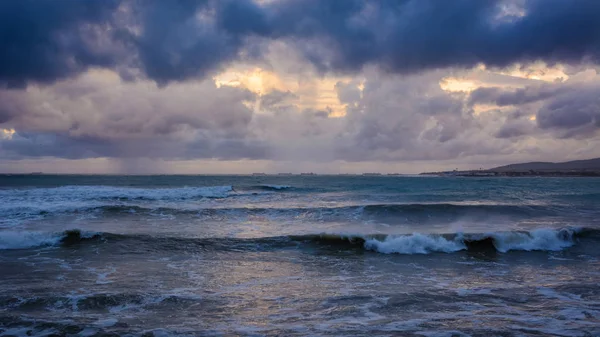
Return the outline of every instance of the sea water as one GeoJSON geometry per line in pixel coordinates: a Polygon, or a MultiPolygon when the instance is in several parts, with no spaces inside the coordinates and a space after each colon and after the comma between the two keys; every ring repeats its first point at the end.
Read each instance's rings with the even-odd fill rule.
{"type": "Polygon", "coordinates": [[[378,176],[116,176],[0,175],[0,336],[98,335],[313,336],[600,336],[600,178],[485,178],[378,176]]]}

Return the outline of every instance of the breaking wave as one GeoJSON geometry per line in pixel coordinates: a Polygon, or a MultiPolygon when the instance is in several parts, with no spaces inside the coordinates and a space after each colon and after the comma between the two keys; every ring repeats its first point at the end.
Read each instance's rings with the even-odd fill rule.
{"type": "Polygon", "coordinates": [[[496,251],[504,253],[512,250],[533,251],[558,251],[573,246],[575,242],[575,236],[582,230],[572,229],[540,229],[527,232],[498,232],[482,234],[456,234],[451,236],[414,234],[406,236],[389,236],[382,240],[368,238],[365,242],[365,248],[382,253],[417,254],[425,254],[433,252],[442,252],[449,253],[464,250],[475,252],[485,252],[496,251]]]}
{"type": "Polygon", "coordinates": [[[356,235],[334,234],[315,234],[252,238],[203,238],[159,237],[147,235],[127,235],[107,233],[83,232],[75,229],[59,233],[30,232],[26,231],[16,232],[0,232],[0,249],[24,249],[47,246],[71,246],[88,242],[107,243],[120,242],[130,249],[175,250],[193,249],[247,251],[268,251],[287,248],[300,249],[308,247],[360,249],[386,254],[413,254],[450,253],[462,251],[479,252],[540,251],[558,251],[573,246],[582,238],[600,239],[600,230],[591,229],[563,228],[561,229],[540,229],[529,231],[519,231],[465,234],[461,233],[445,234],[425,234],[417,233],[406,235],[356,235]]]}
{"type": "Polygon", "coordinates": [[[62,232],[57,232],[21,231],[4,231],[0,232],[0,250],[23,249],[50,246],[69,245],[75,243],[101,238],[101,234],[93,232],[82,232],[78,230],[69,230],[62,232]]]}

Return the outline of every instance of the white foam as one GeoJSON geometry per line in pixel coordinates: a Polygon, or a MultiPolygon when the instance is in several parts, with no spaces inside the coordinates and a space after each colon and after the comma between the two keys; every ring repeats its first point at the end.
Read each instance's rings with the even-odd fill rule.
{"type": "Polygon", "coordinates": [[[117,324],[118,323],[118,319],[114,318],[107,318],[105,319],[100,319],[95,322],[94,321],[94,325],[104,327],[111,327],[117,324]]]}
{"type": "Polygon", "coordinates": [[[432,235],[425,235],[417,233],[407,236],[388,236],[382,241],[375,239],[366,239],[364,248],[387,254],[395,253],[406,254],[427,254],[431,252],[444,252],[448,253],[462,250],[466,248],[461,239],[449,240],[444,238],[444,237],[432,235]]]}
{"type": "MultiPolygon", "coordinates": [[[[66,232],[53,232],[31,231],[0,231],[0,250],[23,249],[38,247],[59,245],[62,240],[66,237],[66,232]]],[[[79,233],[81,238],[91,238],[101,233],[93,232],[86,232],[88,231],[79,233]]]]}
{"type": "Polygon", "coordinates": [[[117,271],[115,267],[110,267],[108,271],[103,272],[99,272],[94,268],[88,268],[89,272],[96,273],[97,277],[96,284],[100,285],[113,283],[113,281],[109,279],[109,275],[113,274],[117,271]]]}
{"type": "Polygon", "coordinates": [[[495,233],[489,234],[494,240],[494,244],[497,250],[501,252],[507,252],[511,250],[517,250],[532,251],[536,250],[553,251],[558,251],[570,247],[574,244],[573,237],[575,230],[563,229],[559,230],[551,229],[539,229],[529,232],[515,232],[495,233]]]}
{"type": "Polygon", "coordinates": [[[60,332],[52,328],[40,330],[35,330],[31,328],[27,327],[18,327],[16,328],[10,328],[4,331],[0,332],[0,336],[36,336],[40,337],[47,336],[55,336],[60,332]]]}
{"type": "Polygon", "coordinates": [[[288,189],[292,187],[288,185],[277,185],[263,184],[265,185],[260,185],[264,187],[273,189],[278,190],[288,189]]]}
{"type": "Polygon", "coordinates": [[[24,249],[42,246],[51,246],[59,244],[65,234],[60,234],[44,232],[26,231],[2,231],[0,234],[0,250],[17,249],[24,249]]]}
{"type": "MultiPolygon", "coordinates": [[[[170,201],[177,202],[184,200],[202,198],[225,198],[233,194],[233,186],[225,186],[184,187],[172,188],[145,188],[102,186],[62,186],[64,187],[21,189],[0,189],[0,225],[6,227],[12,227],[25,221],[38,220],[49,214],[65,214],[77,211],[79,217],[94,217],[93,212],[80,212],[94,209],[104,206],[139,206],[138,201],[170,201]]],[[[129,212],[135,212],[133,208],[129,212]]]]}
{"type": "MultiPolygon", "coordinates": [[[[494,246],[499,252],[505,253],[512,250],[537,251],[559,251],[574,245],[574,236],[580,229],[568,228],[566,229],[537,229],[530,232],[496,232],[473,235],[469,235],[468,239],[475,240],[479,240],[492,237],[494,246]]],[[[386,237],[383,241],[373,238],[367,238],[365,242],[365,248],[371,250],[387,254],[395,253],[404,254],[426,254],[434,252],[442,252],[449,253],[467,249],[464,242],[465,236],[459,232],[453,239],[448,239],[440,235],[415,233],[411,235],[393,236],[386,237]]]]}

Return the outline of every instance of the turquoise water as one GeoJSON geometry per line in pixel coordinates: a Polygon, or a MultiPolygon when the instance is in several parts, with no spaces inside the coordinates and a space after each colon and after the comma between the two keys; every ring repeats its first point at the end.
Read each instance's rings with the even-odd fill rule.
{"type": "Polygon", "coordinates": [[[540,336],[591,336],[600,334],[600,178],[473,178],[377,176],[90,176],[0,175],[0,335],[144,335],[288,335],[540,336]]]}

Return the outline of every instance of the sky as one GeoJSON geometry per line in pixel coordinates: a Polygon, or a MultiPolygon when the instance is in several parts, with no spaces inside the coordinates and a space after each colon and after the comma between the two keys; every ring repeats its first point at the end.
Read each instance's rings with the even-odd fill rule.
{"type": "Polygon", "coordinates": [[[443,170],[487,168],[524,161],[562,161],[600,157],[600,0],[121,0],[2,0],[0,4],[0,172],[97,173],[125,174],[178,173],[185,174],[275,172],[359,173],[363,172],[406,173],[443,170]]]}

